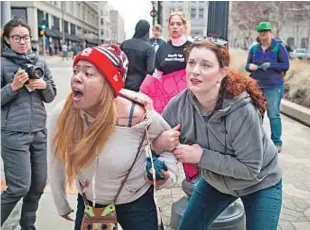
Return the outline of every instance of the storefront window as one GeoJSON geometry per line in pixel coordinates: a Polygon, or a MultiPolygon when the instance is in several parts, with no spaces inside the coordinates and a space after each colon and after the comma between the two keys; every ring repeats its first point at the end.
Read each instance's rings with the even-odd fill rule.
{"type": "Polygon", "coordinates": [[[70,29],[71,35],[76,35],[76,26],[74,24],[70,23],[70,29]]]}
{"type": "Polygon", "coordinates": [[[25,8],[11,8],[11,16],[12,18],[17,17],[21,18],[27,23],[28,23],[27,16],[27,9],[25,8]]]}
{"type": "Polygon", "coordinates": [[[38,25],[40,26],[42,24],[46,25],[46,28],[49,28],[48,13],[44,12],[40,10],[37,10],[37,17],[38,25]]]}
{"type": "Polygon", "coordinates": [[[60,31],[60,19],[58,17],[54,16],[53,17],[53,21],[54,27],[53,28],[59,31],[60,31]]]}

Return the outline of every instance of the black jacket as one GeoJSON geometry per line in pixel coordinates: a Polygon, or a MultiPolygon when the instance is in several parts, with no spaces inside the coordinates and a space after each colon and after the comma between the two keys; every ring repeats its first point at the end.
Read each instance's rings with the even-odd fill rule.
{"type": "Polygon", "coordinates": [[[135,29],[135,33],[132,39],[127,40],[122,43],[120,48],[125,52],[128,58],[129,62],[128,72],[125,85],[125,88],[135,91],[139,91],[141,85],[144,79],[147,74],[153,74],[155,67],[155,51],[153,47],[149,42],[149,34],[150,24],[145,20],[140,20],[137,24],[135,29]]]}
{"type": "Polygon", "coordinates": [[[46,121],[46,110],[43,102],[49,103],[49,102],[53,101],[56,95],[56,88],[51,73],[44,60],[38,58],[34,52],[24,55],[20,55],[15,53],[10,49],[6,47],[3,51],[1,58],[1,130],[15,131],[20,132],[29,132],[29,133],[45,129],[46,121]],[[42,67],[45,73],[44,78],[46,85],[46,89],[42,90],[35,90],[31,92],[28,91],[25,86],[14,92],[12,90],[11,84],[13,80],[14,76],[18,69],[27,63],[42,67]]]}

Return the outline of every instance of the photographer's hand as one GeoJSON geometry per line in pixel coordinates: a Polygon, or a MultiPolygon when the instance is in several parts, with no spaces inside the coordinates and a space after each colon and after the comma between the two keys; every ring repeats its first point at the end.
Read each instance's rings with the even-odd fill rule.
{"type": "Polygon", "coordinates": [[[12,83],[11,84],[12,88],[12,92],[13,90],[14,92],[18,90],[23,87],[25,83],[29,80],[29,77],[27,73],[23,70],[19,69],[17,73],[15,75],[12,83]]]}
{"type": "Polygon", "coordinates": [[[29,82],[29,84],[27,84],[27,87],[34,89],[46,89],[46,85],[47,86],[45,81],[42,79],[30,79],[29,82]]]}

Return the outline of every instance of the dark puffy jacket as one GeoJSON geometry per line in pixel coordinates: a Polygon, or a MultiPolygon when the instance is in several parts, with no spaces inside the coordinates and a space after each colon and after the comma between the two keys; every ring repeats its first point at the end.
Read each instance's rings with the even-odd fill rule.
{"type": "Polygon", "coordinates": [[[120,48],[125,52],[128,58],[129,62],[128,72],[125,85],[125,88],[135,91],[139,91],[141,85],[144,79],[147,74],[153,74],[155,67],[155,51],[153,47],[149,42],[149,34],[150,24],[145,20],[140,20],[137,24],[135,29],[135,33],[132,39],[127,40],[122,43],[120,48]]]}
{"type": "Polygon", "coordinates": [[[9,48],[5,47],[1,56],[1,130],[15,131],[20,132],[35,132],[44,129],[46,124],[46,110],[43,102],[49,103],[53,101],[56,95],[56,87],[53,81],[51,73],[47,66],[45,61],[37,57],[35,53],[31,52],[25,55],[20,55],[15,53],[9,48]],[[47,85],[46,89],[42,90],[36,90],[29,92],[25,86],[15,92],[12,91],[11,84],[16,73],[25,63],[34,64],[43,68],[45,72],[44,79],[47,85]]]}

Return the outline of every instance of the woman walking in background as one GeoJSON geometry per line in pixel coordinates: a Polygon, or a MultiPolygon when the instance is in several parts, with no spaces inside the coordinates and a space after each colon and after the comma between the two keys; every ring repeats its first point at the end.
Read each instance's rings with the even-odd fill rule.
{"type": "Polygon", "coordinates": [[[281,100],[284,93],[284,73],[288,70],[290,65],[288,52],[282,43],[274,39],[272,33],[272,26],[270,22],[262,22],[257,25],[257,30],[259,34],[258,38],[259,38],[258,44],[251,47],[247,61],[246,70],[250,72],[250,76],[254,79],[258,81],[258,86],[263,92],[267,101],[267,115],[270,121],[271,134],[271,138],[278,150],[278,152],[282,152],[282,125],[280,111],[281,100]]]}

